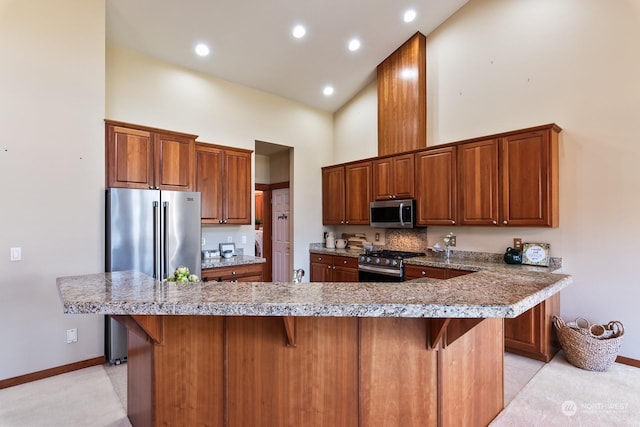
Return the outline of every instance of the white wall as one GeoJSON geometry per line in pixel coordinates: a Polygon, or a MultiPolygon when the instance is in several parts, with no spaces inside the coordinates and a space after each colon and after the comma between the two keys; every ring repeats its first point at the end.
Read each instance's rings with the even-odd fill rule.
{"type": "Polygon", "coordinates": [[[104,0],[61,0],[54,2],[43,0],[1,0],[0,8],[0,144],[0,302],[0,379],[10,378],[103,355],[103,316],[64,315],[56,287],[56,277],[104,271],[104,84],[105,8],[104,0]],[[21,247],[23,261],[9,262],[10,247],[21,247]],[[66,344],[66,329],[78,328],[78,343],[66,344]]]}
{"type": "Polygon", "coordinates": [[[271,182],[270,171],[270,160],[269,156],[261,155],[254,155],[255,177],[254,176],[255,183],[267,184],[271,182]]]}
{"type": "MultiPolygon", "coordinates": [[[[598,0],[538,0],[534,1],[472,0],[427,38],[427,129],[429,146],[505,131],[553,122],[562,127],[560,151],[560,227],[556,229],[455,227],[459,249],[502,253],[515,237],[523,237],[525,241],[550,242],[552,255],[563,257],[565,272],[573,275],[574,283],[561,294],[561,314],[570,319],[583,316],[597,322],[620,320],[625,324],[626,337],[619,354],[640,360],[640,317],[637,313],[637,302],[640,298],[635,258],[639,253],[634,237],[640,228],[640,199],[638,195],[640,147],[637,140],[640,133],[640,85],[637,80],[640,73],[640,3],[633,0],[602,1],[598,0]]],[[[358,116],[345,133],[336,132],[336,146],[352,144],[369,136],[366,127],[377,120],[371,107],[368,117],[358,116]]],[[[430,227],[428,233],[431,244],[448,232],[450,228],[430,227]]],[[[349,115],[350,111],[341,111],[336,124],[349,115]]],[[[367,93],[361,97],[372,101],[367,93]]]]}
{"type": "Polygon", "coordinates": [[[378,151],[377,122],[377,81],[374,80],[339,110],[334,114],[334,156],[332,164],[341,163],[377,156],[378,151]]]}
{"type": "MultiPolygon", "coordinates": [[[[106,118],[200,135],[199,140],[228,146],[253,149],[256,140],[294,147],[292,161],[295,165],[292,178],[293,225],[295,232],[293,265],[309,266],[309,244],[317,241],[322,234],[321,201],[321,166],[332,163],[333,119],[331,114],[310,108],[270,94],[187,70],[123,49],[107,47],[106,100],[106,118]]],[[[230,235],[239,248],[238,238],[247,235],[247,247],[253,248],[254,225],[242,226],[207,227],[204,233],[207,247],[216,247],[218,242],[225,242],[230,235]]]]}
{"type": "Polygon", "coordinates": [[[290,181],[290,154],[291,150],[287,150],[272,154],[270,157],[270,183],[280,183],[290,181]]]}

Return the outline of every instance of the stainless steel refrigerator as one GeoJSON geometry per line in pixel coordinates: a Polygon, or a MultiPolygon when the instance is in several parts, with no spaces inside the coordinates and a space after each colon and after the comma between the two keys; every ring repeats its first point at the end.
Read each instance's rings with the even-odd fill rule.
{"type": "MultiPolygon", "coordinates": [[[[133,270],[142,272],[159,280],[164,280],[180,266],[187,266],[192,274],[201,275],[201,204],[200,193],[175,191],[111,188],[106,191],[106,252],[105,272],[133,270]]],[[[108,362],[118,364],[126,360],[126,330],[121,324],[107,316],[105,334],[105,351],[108,362]]]]}

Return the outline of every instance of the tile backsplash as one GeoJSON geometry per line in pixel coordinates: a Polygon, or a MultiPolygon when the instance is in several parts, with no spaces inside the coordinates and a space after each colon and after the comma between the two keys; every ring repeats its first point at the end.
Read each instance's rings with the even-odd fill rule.
{"type": "Polygon", "coordinates": [[[413,229],[386,229],[385,244],[385,248],[393,250],[398,250],[416,252],[427,252],[428,243],[427,238],[427,228],[415,228],[413,229]]]}

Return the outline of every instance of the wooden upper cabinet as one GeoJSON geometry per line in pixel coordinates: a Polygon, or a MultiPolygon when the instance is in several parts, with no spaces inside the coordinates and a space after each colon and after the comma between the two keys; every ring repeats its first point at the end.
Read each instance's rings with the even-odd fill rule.
{"type": "Polygon", "coordinates": [[[558,135],[561,129],[552,124],[499,135],[492,139],[461,144],[457,146],[458,154],[459,221],[460,225],[489,225],[543,227],[557,227],[559,222],[558,173],[558,135]]]}
{"type": "Polygon", "coordinates": [[[153,188],[154,163],[153,154],[153,138],[150,132],[116,126],[106,126],[107,176],[106,187],[117,187],[146,189],[153,188]]]}
{"type": "Polygon", "coordinates": [[[426,39],[424,35],[418,32],[380,64],[377,68],[378,118],[378,156],[400,153],[417,149],[426,148],[426,39]]]}
{"type": "Polygon", "coordinates": [[[193,168],[195,144],[195,140],[168,134],[156,134],[154,147],[155,155],[155,185],[161,189],[168,190],[175,190],[190,191],[193,187],[193,168]]]}
{"type": "Polygon", "coordinates": [[[196,167],[196,191],[201,191],[202,215],[202,222],[206,224],[251,224],[251,150],[234,149],[205,143],[197,143],[195,159],[196,167]]]}
{"type": "Polygon", "coordinates": [[[323,197],[323,225],[366,225],[370,223],[369,216],[369,205],[371,198],[371,161],[365,161],[351,164],[326,167],[322,169],[323,183],[322,193],[323,197]]]}
{"type": "Polygon", "coordinates": [[[421,226],[432,225],[457,225],[457,171],[456,147],[446,147],[415,153],[415,177],[417,214],[416,223],[421,226]]]}
{"type": "Polygon", "coordinates": [[[330,167],[326,167],[322,169],[322,195],[323,225],[336,225],[344,223],[345,195],[345,182],[344,175],[345,171],[344,166],[334,166],[330,167]]]}
{"type": "Polygon", "coordinates": [[[223,216],[223,209],[222,205],[223,191],[222,181],[223,173],[222,150],[209,145],[197,143],[195,152],[196,174],[196,191],[201,192],[201,215],[203,223],[212,224],[217,224],[221,223],[223,216]]]}
{"type": "Polygon", "coordinates": [[[462,144],[457,147],[458,195],[459,213],[458,217],[459,225],[497,225],[499,218],[499,196],[498,145],[498,139],[490,139],[482,141],[462,144]]]}
{"type": "Polygon", "coordinates": [[[371,162],[367,161],[345,166],[345,224],[358,225],[368,225],[370,222],[370,204],[372,187],[371,184],[371,162]]]}
{"type": "Polygon", "coordinates": [[[224,221],[225,224],[252,224],[251,213],[251,152],[226,149],[224,155],[224,185],[223,187],[226,192],[225,216],[224,221]]]}
{"type": "Polygon", "coordinates": [[[196,136],[106,120],[106,184],[108,188],[113,187],[193,191],[193,159],[196,136]]]}
{"type": "Polygon", "coordinates": [[[396,156],[378,159],[373,161],[373,200],[406,199],[414,198],[414,154],[405,154],[396,156]]]}
{"type": "Polygon", "coordinates": [[[501,219],[502,225],[517,226],[541,226],[554,227],[558,226],[558,128],[553,128],[506,136],[500,140],[502,189],[501,193],[502,203],[501,219]]]}

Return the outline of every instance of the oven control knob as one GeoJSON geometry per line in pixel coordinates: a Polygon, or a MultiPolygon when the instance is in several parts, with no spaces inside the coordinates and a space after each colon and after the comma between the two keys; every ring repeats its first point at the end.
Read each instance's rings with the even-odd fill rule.
{"type": "Polygon", "coordinates": [[[371,258],[369,257],[367,257],[366,260],[367,263],[370,263],[371,262],[371,258]]]}
{"type": "Polygon", "coordinates": [[[398,266],[398,262],[397,260],[393,260],[392,265],[392,266],[396,267],[394,266],[398,266]]]}
{"type": "Polygon", "coordinates": [[[388,265],[392,262],[391,261],[390,259],[386,259],[385,262],[386,265],[388,265]]]}
{"type": "Polygon", "coordinates": [[[365,260],[365,256],[360,256],[359,259],[360,262],[364,262],[365,260]]]}
{"type": "Polygon", "coordinates": [[[380,264],[381,262],[380,258],[376,258],[375,261],[376,264],[380,264]]]}

